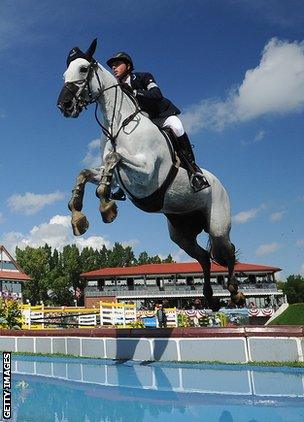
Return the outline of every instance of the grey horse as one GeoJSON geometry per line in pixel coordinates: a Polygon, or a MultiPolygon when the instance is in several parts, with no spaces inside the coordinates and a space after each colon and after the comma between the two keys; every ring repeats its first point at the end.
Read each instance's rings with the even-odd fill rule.
{"type": "Polygon", "coordinates": [[[110,186],[113,181],[112,174],[128,198],[139,208],[145,211],[163,213],[167,219],[170,238],[191,257],[198,261],[203,269],[204,277],[203,293],[211,309],[219,310],[219,300],[214,299],[210,279],[211,258],[221,265],[228,268],[228,280],[227,285],[233,304],[242,305],[245,297],[238,290],[238,284],[234,275],[235,257],[235,248],[230,239],[231,218],[229,198],[225,189],[217,177],[207,170],[202,170],[210,184],[209,188],[196,192],[191,188],[186,170],[179,165],[179,160],[170,149],[164,136],[156,125],[138,109],[136,102],[129,93],[123,90],[113,75],[93,59],[96,46],[95,39],[85,54],[77,48],[78,57],[68,63],[68,67],[64,74],[64,84],[58,99],[58,107],[66,117],[78,117],[79,113],[89,104],[96,103],[99,107],[104,119],[103,128],[108,138],[104,149],[103,158],[105,165],[98,169],[85,169],[78,175],[69,207],[72,212],[72,222],[74,234],[79,235],[84,233],[88,226],[87,218],[81,213],[85,183],[90,182],[97,184],[97,194],[100,199],[100,210],[104,222],[111,222],[117,215],[117,206],[109,195],[110,186]],[[197,243],[197,236],[203,231],[209,235],[209,249],[204,249],[197,243]]]}

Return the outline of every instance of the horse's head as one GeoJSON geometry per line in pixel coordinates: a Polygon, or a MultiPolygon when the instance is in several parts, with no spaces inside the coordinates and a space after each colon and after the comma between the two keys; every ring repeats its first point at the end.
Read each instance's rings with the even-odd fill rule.
{"type": "Polygon", "coordinates": [[[91,44],[88,50],[84,54],[78,47],[74,47],[70,52],[67,59],[67,69],[64,74],[64,85],[58,97],[57,105],[65,117],[78,117],[83,108],[97,99],[101,87],[99,82],[96,87],[92,79],[97,70],[98,66],[97,62],[93,58],[97,43],[96,38],[91,44]]]}

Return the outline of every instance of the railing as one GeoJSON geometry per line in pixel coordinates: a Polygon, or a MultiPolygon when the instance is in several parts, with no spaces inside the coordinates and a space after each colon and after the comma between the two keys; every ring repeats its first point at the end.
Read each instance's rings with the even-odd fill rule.
{"type": "Polygon", "coordinates": [[[42,305],[40,306],[22,305],[22,329],[30,329],[59,328],[71,326],[84,327],[100,325],[119,325],[126,326],[135,321],[137,317],[136,312],[136,306],[133,304],[124,304],[118,303],[100,302],[100,308],[65,307],[57,308],[47,308],[42,305]]]}
{"type": "MultiPolygon", "coordinates": [[[[100,302],[100,308],[94,308],[66,307],[58,308],[49,308],[42,306],[22,305],[23,329],[41,329],[59,326],[61,329],[65,326],[89,327],[104,326],[118,326],[129,327],[141,316],[147,316],[147,312],[140,311],[137,315],[136,304],[128,304],[113,302],[100,302]],[[65,322],[68,317],[69,322],[65,322]]],[[[168,327],[178,327],[177,316],[177,308],[166,308],[167,324],[168,327]]],[[[155,316],[155,311],[149,311],[148,316],[155,316]]],[[[157,327],[158,322],[156,321],[157,327]]]]}
{"type": "MultiPolygon", "coordinates": [[[[110,296],[136,296],[140,294],[147,296],[152,296],[156,294],[160,294],[166,296],[177,292],[180,293],[191,293],[202,294],[202,285],[181,285],[169,286],[167,285],[161,288],[157,287],[150,287],[141,285],[143,286],[136,286],[132,289],[130,289],[126,286],[106,286],[102,291],[99,287],[90,286],[85,289],[85,294],[87,297],[110,296]]],[[[276,284],[271,283],[270,285],[264,284],[258,287],[258,285],[253,285],[239,284],[239,290],[243,291],[247,296],[250,294],[271,294],[279,292],[277,289],[276,284]]],[[[212,284],[212,288],[215,294],[220,293],[229,295],[227,289],[220,285],[216,284],[212,284]]]]}
{"type": "MultiPolygon", "coordinates": [[[[23,305],[22,313],[23,317],[23,329],[41,329],[55,327],[63,328],[69,326],[86,327],[107,326],[113,326],[132,327],[132,323],[143,317],[156,319],[155,323],[158,327],[158,323],[155,311],[143,310],[136,311],[136,305],[120,303],[100,302],[100,307],[91,309],[78,307],[46,308],[42,306],[37,306],[23,305]],[[65,322],[68,317],[69,322],[65,322]]],[[[178,327],[178,314],[184,314],[190,318],[199,318],[213,313],[210,309],[192,310],[178,310],[175,308],[165,308],[168,327],[178,327]]],[[[263,316],[264,317],[271,317],[274,313],[274,309],[270,308],[261,309],[261,308],[224,309],[222,308],[220,312],[227,315],[235,315],[236,314],[251,317],[263,316]]]]}
{"type": "Polygon", "coordinates": [[[124,304],[116,303],[100,302],[100,325],[121,325],[126,326],[126,325],[136,321],[137,316],[136,315],[136,305],[132,304],[124,304]]]}

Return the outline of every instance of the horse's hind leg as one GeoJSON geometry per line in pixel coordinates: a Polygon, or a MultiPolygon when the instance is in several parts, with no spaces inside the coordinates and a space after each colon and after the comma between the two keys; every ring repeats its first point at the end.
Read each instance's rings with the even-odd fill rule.
{"type": "Polygon", "coordinates": [[[81,212],[83,205],[83,201],[85,186],[87,182],[97,183],[98,174],[100,169],[83,169],[78,175],[76,179],[76,183],[72,191],[72,196],[69,202],[68,207],[72,213],[72,217],[71,221],[73,232],[75,236],[79,236],[83,234],[88,230],[89,224],[87,219],[85,215],[81,212]]]}
{"type": "Polygon", "coordinates": [[[203,294],[207,301],[208,305],[212,310],[217,311],[219,308],[219,300],[216,300],[213,296],[213,292],[210,281],[210,271],[211,265],[209,252],[199,246],[196,240],[197,236],[203,229],[204,224],[201,213],[191,213],[193,214],[186,215],[166,214],[168,221],[168,227],[171,240],[174,242],[190,256],[198,261],[202,267],[204,274],[204,281],[203,294]]]}
{"type": "Polygon", "coordinates": [[[234,268],[236,260],[235,255],[235,247],[230,241],[228,231],[227,235],[218,237],[212,237],[210,234],[210,244],[211,246],[210,250],[212,258],[219,264],[225,267],[228,267],[228,277],[227,288],[229,291],[231,296],[231,300],[235,305],[241,306],[245,304],[245,299],[244,295],[240,292],[238,292],[238,282],[234,274],[234,268]]]}

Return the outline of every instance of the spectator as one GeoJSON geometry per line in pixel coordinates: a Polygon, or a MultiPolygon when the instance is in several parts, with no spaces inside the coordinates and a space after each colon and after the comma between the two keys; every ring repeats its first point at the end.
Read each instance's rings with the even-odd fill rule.
{"type": "Polygon", "coordinates": [[[156,311],[157,321],[158,319],[159,328],[166,328],[167,326],[167,317],[164,309],[162,304],[159,304],[156,311]]]}

